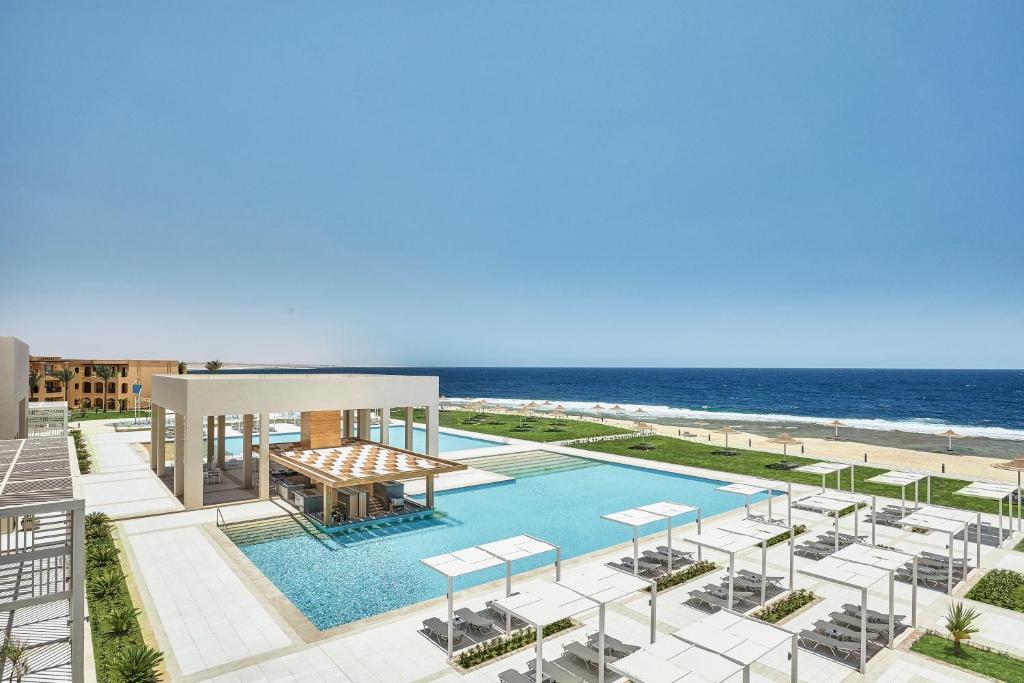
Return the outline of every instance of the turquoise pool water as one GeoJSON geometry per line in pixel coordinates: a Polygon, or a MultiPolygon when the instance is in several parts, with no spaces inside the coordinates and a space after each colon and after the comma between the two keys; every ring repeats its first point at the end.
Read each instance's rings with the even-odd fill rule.
{"type": "MultiPolygon", "coordinates": [[[[504,443],[497,441],[492,441],[465,436],[439,432],[439,448],[441,453],[459,450],[498,446],[504,443]]],[[[391,425],[389,431],[389,442],[400,447],[404,447],[404,425],[391,425]]],[[[419,452],[425,452],[425,445],[426,437],[425,430],[421,428],[414,428],[413,435],[413,450],[419,452]]],[[[270,443],[294,442],[298,440],[299,436],[297,432],[270,433],[270,443]]],[[[225,444],[226,453],[236,455],[241,453],[242,437],[226,437],[225,444]]],[[[371,427],[371,440],[378,440],[380,427],[371,427]]]]}
{"type": "MultiPolygon", "coordinates": [[[[514,482],[439,493],[435,499],[439,513],[432,518],[360,529],[328,536],[294,532],[281,539],[248,543],[239,535],[227,532],[246,555],[319,629],[325,629],[444,595],[446,579],[420,563],[419,559],[525,533],[560,545],[565,559],[631,540],[630,528],[600,519],[603,514],[667,499],[701,507],[705,517],[743,506],[743,498],[714,490],[724,482],[664,473],[635,467],[603,463],[594,466],[522,478],[514,482]]],[[[456,590],[504,577],[500,567],[456,579],[456,590]]],[[[515,562],[513,569],[516,573],[553,562],[553,557],[541,556],[515,562]]],[[[643,535],[664,529],[664,524],[653,524],[640,530],[643,535]]],[[[695,515],[677,519],[677,525],[691,521],[695,515]]]]}

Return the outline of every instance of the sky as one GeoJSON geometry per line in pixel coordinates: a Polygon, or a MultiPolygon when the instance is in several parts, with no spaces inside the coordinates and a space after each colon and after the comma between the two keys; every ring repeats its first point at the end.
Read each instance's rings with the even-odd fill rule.
{"type": "Polygon", "coordinates": [[[37,354],[356,365],[835,367],[1024,367],[1024,39],[1024,2],[606,2],[100,2],[3,3],[0,14],[0,333],[22,337],[37,354]]]}

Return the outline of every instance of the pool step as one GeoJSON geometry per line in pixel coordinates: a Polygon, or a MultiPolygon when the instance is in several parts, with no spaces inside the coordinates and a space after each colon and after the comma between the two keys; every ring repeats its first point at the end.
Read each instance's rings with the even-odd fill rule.
{"type": "Polygon", "coordinates": [[[287,539],[303,535],[310,535],[322,540],[330,538],[304,517],[287,515],[267,519],[255,520],[227,524],[221,527],[225,534],[237,545],[242,546],[287,539]]]}
{"type": "Polygon", "coordinates": [[[533,451],[524,453],[502,454],[461,459],[462,462],[476,468],[482,469],[515,478],[522,478],[580,469],[597,466],[601,463],[592,460],[543,451],[533,451]]]}

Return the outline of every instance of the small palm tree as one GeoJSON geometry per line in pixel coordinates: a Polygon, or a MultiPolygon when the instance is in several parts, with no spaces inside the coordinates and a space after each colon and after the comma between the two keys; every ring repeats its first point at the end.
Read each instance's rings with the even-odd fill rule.
{"type": "Polygon", "coordinates": [[[66,367],[49,374],[62,383],[65,402],[69,402],[69,384],[77,374],[78,372],[66,367]]]}
{"type": "Polygon", "coordinates": [[[38,389],[41,378],[40,373],[35,369],[31,369],[29,373],[29,387],[31,393],[35,393],[38,389]]]}
{"type": "Polygon", "coordinates": [[[157,669],[163,659],[163,655],[160,651],[141,645],[133,644],[118,650],[111,662],[113,680],[119,683],[158,683],[161,679],[157,669]]]}
{"type": "Polygon", "coordinates": [[[979,632],[979,628],[974,625],[980,614],[976,608],[965,606],[963,602],[949,603],[947,612],[946,628],[953,640],[955,656],[963,656],[962,641],[969,640],[972,634],[979,632]]]}
{"type": "Polygon", "coordinates": [[[215,373],[219,371],[223,366],[223,362],[218,359],[214,359],[205,363],[205,367],[207,371],[211,373],[215,373]]]}
{"type": "Polygon", "coordinates": [[[16,680],[20,683],[24,677],[32,671],[28,660],[26,644],[15,638],[8,638],[0,648],[0,657],[8,662],[10,669],[10,676],[9,681],[16,680]]]}
{"type": "Polygon", "coordinates": [[[108,385],[109,381],[115,377],[116,373],[115,368],[109,365],[102,364],[94,367],[95,375],[102,380],[103,398],[103,412],[106,412],[107,406],[107,399],[108,385]]]}

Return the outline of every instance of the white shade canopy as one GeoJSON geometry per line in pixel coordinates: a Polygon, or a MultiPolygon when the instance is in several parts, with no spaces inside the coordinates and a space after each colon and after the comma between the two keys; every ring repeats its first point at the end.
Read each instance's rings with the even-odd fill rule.
{"type": "Polygon", "coordinates": [[[765,493],[769,491],[769,489],[746,483],[734,483],[718,487],[717,490],[741,495],[750,496],[761,493],[765,493]]]}
{"type": "Polygon", "coordinates": [[[831,557],[880,568],[889,571],[894,571],[905,565],[916,557],[912,554],[897,550],[868,545],[860,543],[855,543],[845,547],[834,553],[831,557]]]}
{"type": "Polygon", "coordinates": [[[479,545],[478,548],[505,561],[512,561],[548,552],[557,550],[557,546],[528,535],[520,535],[511,538],[479,545]]]}
{"type": "Polygon", "coordinates": [[[552,623],[571,617],[598,606],[597,602],[563,586],[555,583],[535,582],[526,585],[522,591],[514,595],[495,600],[495,604],[539,630],[552,623]]]}
{"type": "Polygon", "coordinates": [[[602,518],[611,521],[626,525],[632,527],[638,527],[657,522],[664,522],[664,516],[636,508],[632,508],[618,512],[603,515],[602,518]]]}
{"type": "Polygon", "coordinates": [[[443,575],[450,578],[454,578],[492,567],[503,565],[504,561],[498,557],[478,547],[472,547],[428,558],[422,559],[421,562],[443,575]]]}
{"type": "Polygon", "coordinates": [[[899,471],[890,471],[864,480],[867,482],[900,486],[906,486],[925,479],[931,475],[922,473],[899,471]]]}
{"type": "Polygon", "coordinates": [[[796,500],[794,504],[825,510],[829,512],[838,512],[850,506],[867,502],[870,497],[861,495],[837,491],[826,491],[818,493],[805,496],[796,500]]]}
{"type": "Polygon", "coordinates": [[[683,540],[705,548],[731,554],[759,545],[762,540],[746,534],[729,531],[719,528],[709,530],[702,533],[690,533],[683,536],[683,540]]]}
{"type": "Polygon", "coordinates": [[[975,520],[976,513],[967,512],[932,506],[927,506],[901,519],[900,523],[905,526],[912,526],[925,529],[950,533],[957,533],[975,520]]]}
{"type": "Polygon", "coordinates": [[[723,523],[717,528],[723,531],[742,534],[762,541],[770,539],[787,532],[791,530],[789,527],[774,523],[764,522],[751,519],[741,519],[735,521],[723,523]]]}
{"type": "Polygon", "coordinates": [[[695,512],[700,509],[694,506],[665,501],[661,501],[636,508],[638,510],[655,514],[665,518],[674,517],[691,512],[695,512]]]}
{"type": "Polygon", "coordinates": [[[636,592],[648,589],[651,585],[650,581],[615,569],[606,565],[597,565],[566,574],[558,583],[572,591],[590,599],[599,604],[605,604],[623,598],[636,592]]]}
{"type": "Polygon", "coordinates": [[[610,664],[609,668],[624,677],[637,683],[719,683],[727,680],[742,670],[743,666],[714,653],[707,651],[678,639],[668,638],[647,646],[610,664]]]}
{"type": "Polygon", "coordinates": [[[1018,488],[1011,484],[988,482],[974,482],[967,486],[956,491],[956,494],[996,500],[1002,500],[1013,494],[1018,488]]]}
{"type": "Polygon", "coordinates": [[[723,610],[721,610],[683,628],[671,634],[676,638],[722,656],[745,667],[779,646],[792,641],[794,634],[788,630],[723,610]]]}
{"type": "Polygon", "coordinates": [[[828,462],[819,462],[794,468],[794,471],[822,475],[830,474],[848,469],[851,465],[847,464],[828,462]]]}
{"type": "Polygon", "coordinates": [[[868,588],[878,581],[888,577],[890,570],[849,560],[837,558],[836,553],[816,561],[798,571],[803,574],[853,588],[860,589],[868,588]]]}

